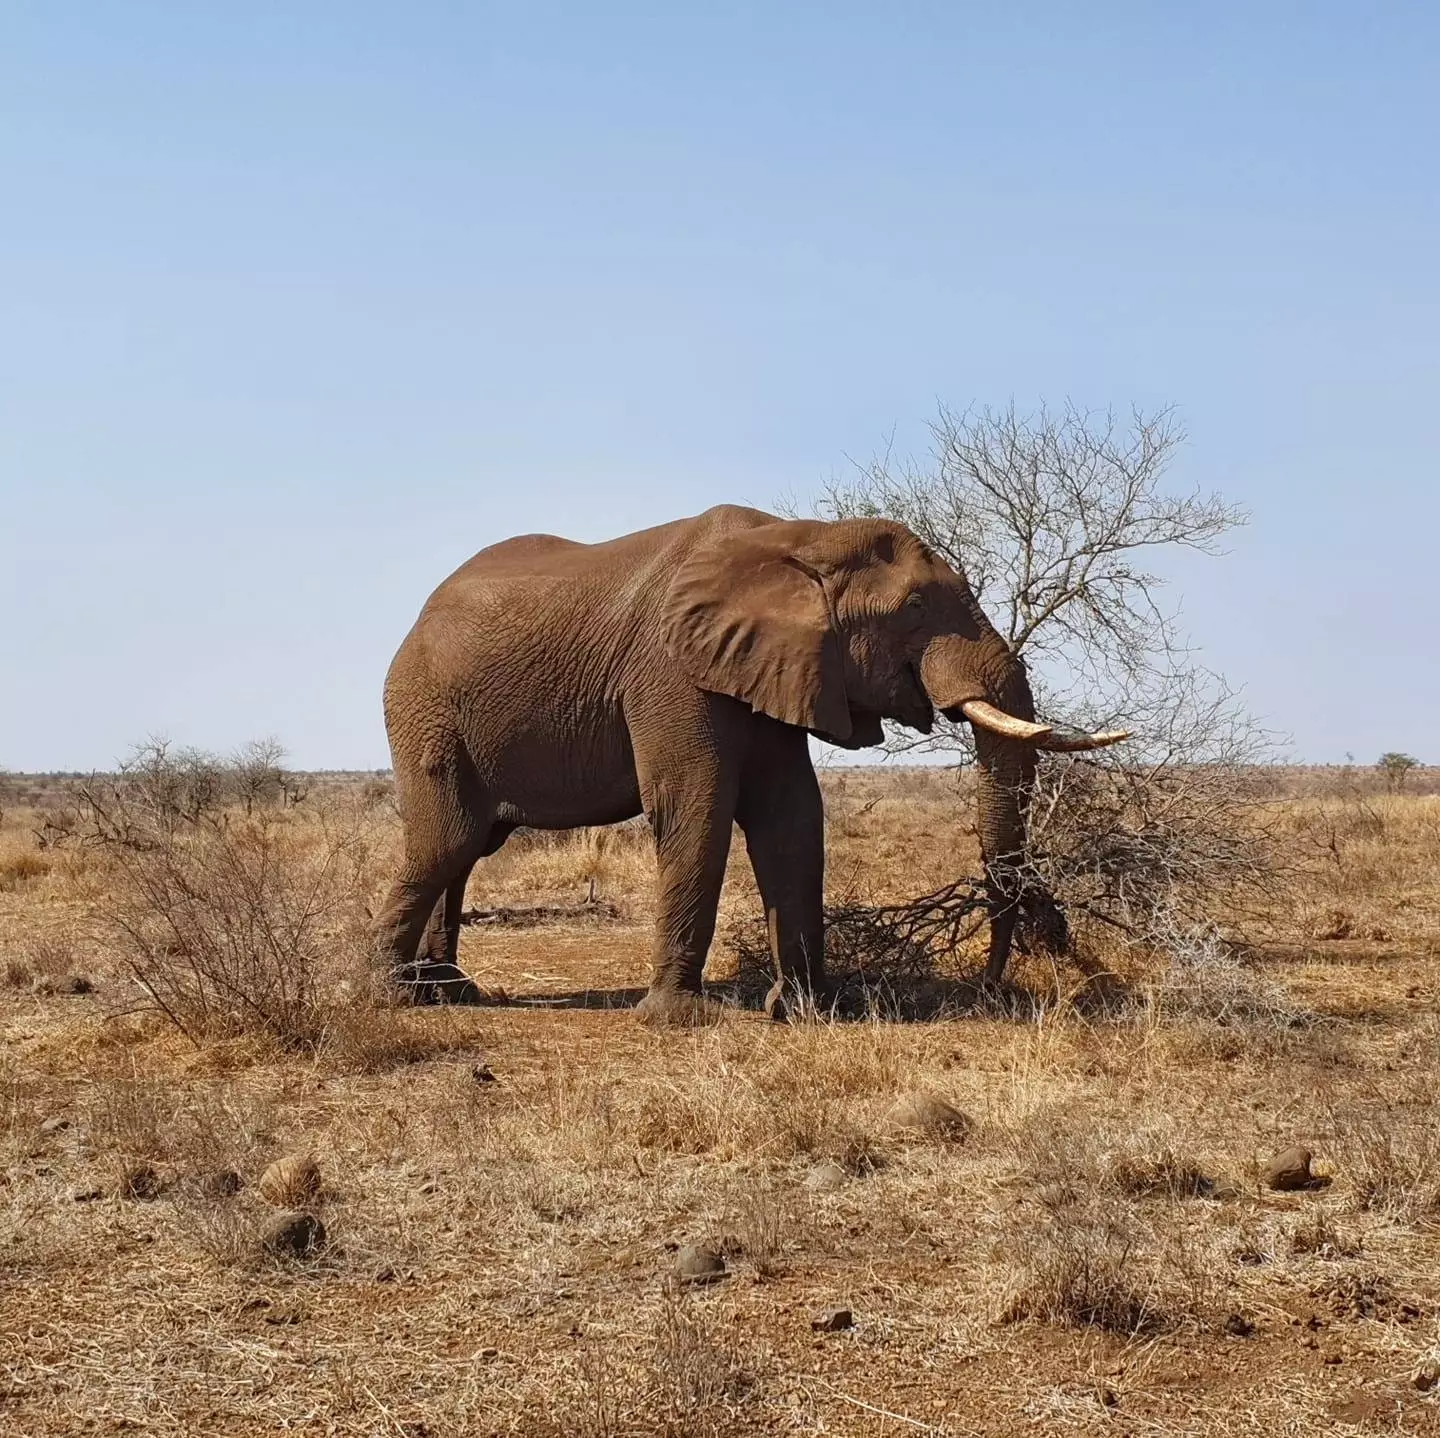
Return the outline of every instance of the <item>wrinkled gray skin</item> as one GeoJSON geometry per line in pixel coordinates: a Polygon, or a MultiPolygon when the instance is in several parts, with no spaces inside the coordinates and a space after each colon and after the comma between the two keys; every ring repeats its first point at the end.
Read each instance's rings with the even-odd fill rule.
{"type": "MultiPolygon", "coordinates": [[[[821,797],[806,742],[811,733],[851,749],[880,742],[882,717],[928,733],[936,708],[957,719],[961,703],[981,698],[1026,721],[1034,710],[1023,666],[980,609],[966,581],[902,526],[884,520],[786,521],[755,510],[726,506],[596,546],[548,536],[520,536],[482,551],[436,589],[392,662],[385,688],[385,713],[404,833],[404,862],[376,926],[381,962],[416,1001],[474,1001],[479,995],[455,963],[461,907],[471,868],[519,826],[554,829],[619,822],[643,811],[652,826],[659,863],[652,982],[639,1011],[651,1021],[685,1021],[703,1015],[701,981],[734,822],[742,829],[768,919],[777,978],[766,1008],[780,1015],[789,991],[826,997],[822,947],[823,823],[821,797]]],[[[989,975],[999,977],[1011,944],[1019,888],[1009,864],[1025,847],[1024,795],[1037,763],[1033,747],[978,729],[978,829],[992,900],[989,975]]]]}

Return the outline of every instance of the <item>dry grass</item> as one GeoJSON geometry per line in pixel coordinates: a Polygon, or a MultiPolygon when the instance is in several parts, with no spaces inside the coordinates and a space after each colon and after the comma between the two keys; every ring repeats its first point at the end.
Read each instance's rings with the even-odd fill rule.
{"type": "MultiPolygon", "coordinates": [[[[1125,948],[1094,948],[1085,970],[1022,964],[1025,1002],[916,1022],[770,1024],[743,1012],[702,1033],[652,1034],[606,1004],[645,980],[651,863],[642,830],[522,838],[476,871],[471,904],[574,903],[594,888],[622,913],[616,922],[466,930],[461,956],[482,981],[514,996],[507,1007],[427,1013],[375,1004],[358,954],[341,941],[317,952],[328,1002],[314,1041],[298,1051],[261,1025],[187,1040],[151,1014],[102,922],[118,881],[100,856],[34,841],[45,789],[5,811],[0,860],[0,1432],[17,1433],[649,1434],[1118,1432],[1191,1434],[1435,1427],[1438,1403],[1409,1377],[1440,1341],[1440,1142],[1432,1096],[1440,1059],[1440,797],[1352,792],[1284,774],[1275,804],[1294,863],[1292,902],[1257,926],[1253,947],[1163,965],[1125,948]],[[320,1159],[326,1244],[301,1259],[274,1256],[260,1241],[274,1214],[257,1181],[275,1157],[307,1151],[320,1159]],[[976,1121],[964,1143],[888,1134],[882,1116],[899,1093],[943,1094],[976,1121]],[[1296,1141],[1314,1150],[1324,1189],[1272,1194],[1257,1179],[1271,1153],[1296,1141]],[[675,1284],[674,1246],[704,1242],[725,1256],[729,1277],[696,1290],[675,1284]],[[850,1307],[852,1329],[814,1333],[817,1309],[850,1307]],[[832,1159],[844,1181],[812,1188],[806,1175],[832,1159]]],[[[891,901],[934,887],[974,863],[968,814],[950,776],[902,771],[828,774],[831,894],[891,901]]],[[[372,903],[396,841],[381,791],[360,803],[374,829],[356,900],[372,903]]],[[[279,842],[301,866],[322,852],[303,804],[279,842]]],[[[756,903],[738,844],[723,904],[732,921],[756,903]]],[[[363,792],[314,780],[307,805],[363,792]]],[[[955,959],[954,978],[980,964],[981,934],[955,959]]]]}

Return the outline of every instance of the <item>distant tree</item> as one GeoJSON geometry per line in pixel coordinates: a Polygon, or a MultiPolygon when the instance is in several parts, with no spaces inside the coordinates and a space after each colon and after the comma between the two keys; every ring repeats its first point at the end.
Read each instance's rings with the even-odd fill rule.
{"type": "Polygon", "coordinates": [[[286,750],[277,738],[269,736],[262,739],[248,742],[235,752],[230,761],[235,796],[248,817],[257,806],[280,802],[285,796],[288,777],[283,767],[286,750]]]}
{"type": "Polygon", "coordinates": [[[1388,751],[1380,756],[1376,766],[1384,775],[1387,789],[1392,792],[1402,789],[1409,772],[1419,766],[1419,761],[1409,754],[1397,751],[1388,751]]]}

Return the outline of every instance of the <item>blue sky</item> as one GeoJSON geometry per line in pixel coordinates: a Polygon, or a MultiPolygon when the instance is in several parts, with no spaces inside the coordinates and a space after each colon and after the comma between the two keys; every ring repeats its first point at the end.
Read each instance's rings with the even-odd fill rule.
{"type": "Polygon", "coordinates": [[[526,530],[597,539],[733,499],[772,507],[885,445],[918,449],[936,403],[1177,404],[1191,438],[1174,479],[1218,488],[1254,515],[1226,558],[1176,567],[1186,619],[1204,654],[1309,761],[1404,748],[1437,762],[1435,631],[1440,496],[1433,431],[1440,384],[1440,11],[1431,6],[1064,4],[15,4],[0,22],[0,765],[21,769],[102,767],[147,732],[219,749],[274,732],[303,767],[386,764],[378,691],[390,656],[433,584],[481,545],[526,530]]]}

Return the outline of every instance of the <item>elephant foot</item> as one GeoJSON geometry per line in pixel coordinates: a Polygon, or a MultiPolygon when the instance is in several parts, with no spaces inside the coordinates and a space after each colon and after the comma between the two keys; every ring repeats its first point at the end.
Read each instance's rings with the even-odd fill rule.
{"type": "Polygon", "coordinates": [[[823,1016],[829,1013],[834,1003],[834,995],[829,985],[823,982],[806,988],[793,980],[778,979],[768,992],[763,1003],[764,1013],[775,1022],[787,1022],[809,1017],[823,1016]]]}
{"type": "Polygon", "coordinates": [[[699,993],[682,990],[651,988],[633,1010],[637,1018],[647,1026],[657,1028],[690,1028],[707,1026],[718,1022],[724,1013],[721,1005],[699,993]]]}
{"type": "Polygon", "coordinates": [[[397,969],[393,976],[394,991],[402,1001],[417,1006],[454,1005],[474,1006],[484,1004],[484,996],[474,981],[457,966],[447,962],[420,961],[397,969]]]}

